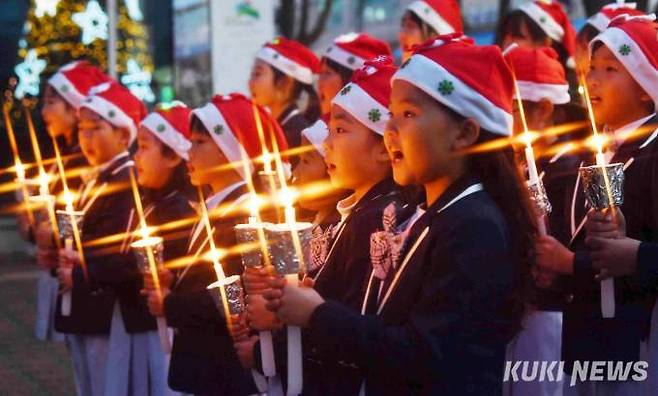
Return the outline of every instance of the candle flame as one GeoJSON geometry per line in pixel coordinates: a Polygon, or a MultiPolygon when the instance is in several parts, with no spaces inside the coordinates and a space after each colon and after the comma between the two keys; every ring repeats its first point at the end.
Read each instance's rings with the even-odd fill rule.
{"type": "MultiPolygon", "coordinates": [[[[225,274],[222,266],[220,262],[220,256],[217,250],[213,236],[214,236],[214,231],[210,222],[210,221],[204,195],[200,186],[198,190],[199,198],[199,204],[201,211],[201,218],[207,234],[210,248],[210,256],[218,281],[225,279],[225,274]]],[[[231,316],[225,289],[221,286],[219,289],[222,303],[227,322],[230,326],[231,320],[231,316]]]]}

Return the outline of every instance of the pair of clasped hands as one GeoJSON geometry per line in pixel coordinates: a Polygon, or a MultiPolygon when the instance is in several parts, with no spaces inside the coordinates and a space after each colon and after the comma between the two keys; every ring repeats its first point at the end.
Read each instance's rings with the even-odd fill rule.
{"type": "MultiPolygon", "coordinates": [[[[637,258],[640,241],[635,240],[627,237],[625,219],[621,211],[617,207],[602,211],[589,210],[585,226],[587,235],[585,240],[593,268],[597,272],[596,279],[601,280],[613,277],[630,275],[636,272],[637,258]]],[[[573,266],[574,254],[554,238],[550,236],[540,236],[536,244],[536,259],[539,267],[557,274],[573,274],[573,266]]]]}
{"type": "MultiPolygon", "coordinates": [[[[39,267],[46,271],[53,271],[57,277],[60,284],[60,294],[71,290],[73,285],[72,274],[74,265],[80,262],[79,254],[74,251],[62,249],[58,250],[55,243],[52,223],[47,219],[43,219],[37,222],[34,228],[34,235],[36,247],[36,260],[39,267]]],[[[22,222],[19,219],[19,228],[22,222]]]]}
{"type": "Polygon", "coordinates": [[[233,317],[229,325],[229,330],[233,336],[235,349],[242,364],[245,368],[254,368],[253,348],[259,336],[253,335],[252,331],[266,331],[278,329],[284,325],[298,326],[303,327],[307,325],[315,309],[325,301],[313,288],[314,281],[308,277],[301,281],[298,286],[288,284],[285,278],[275,274],[265,267],[245,269],[242,279],[246,295],[246,314],[241,317],[233,317]]]}

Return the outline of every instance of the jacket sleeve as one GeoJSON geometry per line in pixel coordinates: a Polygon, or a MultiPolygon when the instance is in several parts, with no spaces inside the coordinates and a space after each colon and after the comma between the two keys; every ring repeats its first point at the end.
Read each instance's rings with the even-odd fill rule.
{"type": "Polygon", "coordinates": [[[387,324],[378,316],[364,316],[336,302],[327,301],[315,310],[311,318],[310,329],[323,350],[333,348],[338,357],[356,362],[360,366],[381,376],[402,376],[412,381],[418,381],[441,372],[449,372],[454,361],[445,357],[461,356],[465,348],[487,352],[492,344],[500,345],[501,341],[496,339],[509,331],[510,324],[501,318],[512,280],[512,270],[505,246],[507,242],[500,225],[493,221],[478,218],[468,222],[463,222],[448,234],[428,238],[423,244],[432,247],[425,250],[423,256],[412,260],[424,260],[424,270],[408,276],[419,276],[417,296],[410,307],[407,320],[398,324],[387,324]]]}
{"type": "MultiPolygon", "coordinates": [[[[121,246],[124,241],[122,235],[126,233],[130,214],[133,207],[133,199],[129,191],[122,191],[103,198],[104,203],[86,216],[92,217],[84,220],[83,231],[84,257],[87,269],[88,280],[92,286],[115,285],[124,282],[138,280],[140,277],[133,254],[121,254],[121,246]],[[97,246],[89,246],[91,242],[97,241],[105,237],[114,238],[110,243],[97,246]]],[[[73,274],[74,282],[84,281],[83,269],[79,266],[75,266],[73,274]]]]}
{"type": "MultiPolygon", "coordinates": [[[[188,274],[187,277],[195,277],[194,286],[183,291],[174,291],[165,298],[165,311],[168,323],[173,327],[190,326],[202,326],[210,323],[225,322],[223,310],[221,303],[213,294],[217,290],[208,290],[207,286],[216,281],[217,277],[211,263],[201,261],[193,264],[194,274],[188,274]]],[[[235,245],[235,240],[233,224],[229,221],[215,223],[215,243],[218,248],[228,248],[235,245]]],[[[232,255],[220,260],[226,276],[242,273],[240,255],[232,255]]]]}
{"type": "Polygon", "coordinates": [[[172,292],[164,299],[164,309],[168,325],[174,327],[201,326],[205,324],[217,323],[220,319],[224,323],[223,312],[217,308],[215,301],[211,295],[209,290],[197,290],[186,292],[172,292]]]}

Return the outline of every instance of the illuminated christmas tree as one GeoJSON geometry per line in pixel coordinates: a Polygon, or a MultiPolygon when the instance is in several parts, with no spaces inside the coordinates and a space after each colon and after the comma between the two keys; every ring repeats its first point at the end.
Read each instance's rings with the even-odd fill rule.
{"type": "MultiPolygon", "coordinates": [[[[109,34],[109,20],[105,7],[104,1],[92,0],[30,0],[30,6],[22,37],[19,42],[18,60],[15,69],[18,79],[14,94],[19,99],[27,95],[36,96],[40,94],[41,82],[63,65],[74,60],[85,59],[107,70],[107,41],[109,34]]],[[[119,80],[138,96],[148,102],[154,102],[156,98],[150,86],[154,68],[149,46],[149,36],[140,7],[140,0],[117,0],[118,13],[117,18],[117,69],[119,80]]]]}

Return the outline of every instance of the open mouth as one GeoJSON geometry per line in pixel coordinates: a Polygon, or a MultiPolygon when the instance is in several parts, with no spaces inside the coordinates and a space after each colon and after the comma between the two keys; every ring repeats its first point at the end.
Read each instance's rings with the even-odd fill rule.
{"type": "Polygon", "coordinates": [[[602,101],[602,99],[598,96],[590,96],[590,100],[591,104],[595,105],[596,104],[600,104],[602,101]]]}

